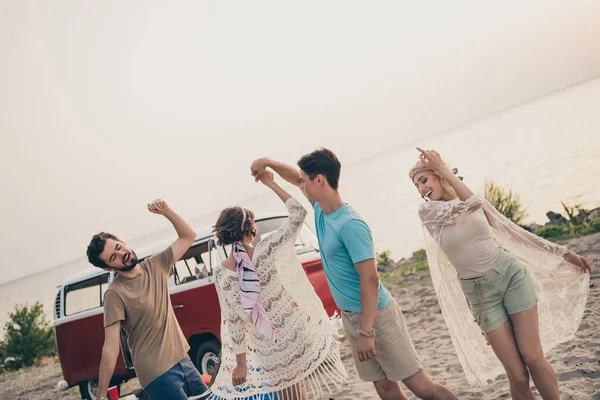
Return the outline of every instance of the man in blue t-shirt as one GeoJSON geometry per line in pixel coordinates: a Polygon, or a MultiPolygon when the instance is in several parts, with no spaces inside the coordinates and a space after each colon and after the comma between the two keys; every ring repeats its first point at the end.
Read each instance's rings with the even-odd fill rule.
{"type": "Polygon", "coordinates": [[[372,235],[369,227],[356,211],[342,200],[338,190],[341,165],[334,153],[327,149],[320,148],[298,160],[299,171],[294,167],[266,158],[255,160],[250,168],[256,180],[267,168],[271,168],[284,179],[300,188],[314,208],[316,230],[324,269],[332,295],[337,305],[342,311],[342,320],[352,351],[356,367],[361,379],[373,382],[381,399],[408,399],[398,384],[400,380],[419,398],[430,399],[456,399],[452,392],[431,380],[424,370],[407,331],[401,310],[386,288],[380,282],[376,267],[372,235]]]}

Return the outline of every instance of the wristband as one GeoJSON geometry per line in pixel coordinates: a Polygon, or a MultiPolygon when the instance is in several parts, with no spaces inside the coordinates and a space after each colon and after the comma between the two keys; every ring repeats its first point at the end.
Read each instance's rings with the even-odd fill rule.
{"type": "Polygon", "coordinates": [[[370,331],[366,331],[364,330],[359,328],[358,330],[358,334],[361,336],[363,336],[371,338],[375,338],[376,334],[375,335],[375,330],[373,327],[370,331]]]}

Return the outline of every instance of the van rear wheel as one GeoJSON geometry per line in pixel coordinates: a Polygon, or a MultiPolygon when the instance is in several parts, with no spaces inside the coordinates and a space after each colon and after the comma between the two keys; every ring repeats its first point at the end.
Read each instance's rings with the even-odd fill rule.
{"type": "Polygon", "coordinates": [[[205,374],[215,376],[218,368],[217,358],[220,352],[220,343],[216,340],[213,339],[202,342],[198,346],[193,360],[196,367],[201,374],[205,374]]]}
{"type": "MultiPolygon", "coordinates": [[[[79,383],[80,392],[82,399],[87,400],[97,400],[96,394],[98,387],[98,380],[96,379],[91,380],[79,383]]],[[[120,396],[120,385],[115,385],[117,386],[117,390],[120,396]]]]}

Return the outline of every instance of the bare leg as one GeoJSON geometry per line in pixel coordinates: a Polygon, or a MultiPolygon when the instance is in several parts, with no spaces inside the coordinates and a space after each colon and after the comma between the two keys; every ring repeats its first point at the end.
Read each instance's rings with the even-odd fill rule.
{"type": "Polygon", "coordinates": [[[504,367],[509,381],[511,397],[515,400],[533,400],[534,396],[530,386],[529,374],[521,355],[514,336],[511,322],[508,321],[500,327],[486,334],[488,340],[496,355],[504,367]]]}
{"type": "Polygon", "coordinates": [[[510,316],[517,344],[523,360],[529,371],[537,388],[544,400],[559,400],[559,394],[556,373],[544,356],[540,340],[537,305],[530,309],[510,316]]]}
{"type": "Polygon", "coordinates": [[[281,400],[307,400],[307,395],[301,383],[297,383],[297,384],[281,391],[277,392],[278,398],[281,400]]]}
{"type": "Polygon", "coordinates": [[[387,379],[383,379],[378,381],[373,382],[376,390],[379,396],[383,400],[408,400],[408,398],[401,388],[397,382],[393,382],[387,379]]]}
{"type": "Polygon", "coordinates": [[[426,400],[457,400],[457,398],[450,390],[443,386],[432,381],[428,374],[423,369],[403,381],[403,382],[418,398],[426,400]]]}

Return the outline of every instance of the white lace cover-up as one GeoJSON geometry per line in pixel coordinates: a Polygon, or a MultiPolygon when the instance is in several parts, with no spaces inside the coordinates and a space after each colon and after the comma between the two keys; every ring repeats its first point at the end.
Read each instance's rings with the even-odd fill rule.
{"type": "Polygon", "coordinates": [[[221,331],[222,351],[220,369],[211,388],[212,393],[222,399],[240,399],[255,395],[260,399],[270,399],[269,394],[287,389],[296,391],[300,383],[310,399],[326,398],[340,390],[346,379],[346,372],[340,357],[338,341],[333,338],[338,334],[336,324],[328,316],[296,255],[295,244],[297,234],[304,222],[307,212],[296,199],[290,198],[285,204],[290,214],[283,226],[264,239],[256,246],[252,260],[256,268],[261,284],[260,297],[276,335],[276,341],[269,341],[254,328],[240,303],[240,290],[237,273],[219,265],[214,274],[222,314],[221,331]],[[248,372],[246,383],[238,386],[232,385],[232,372],[236,365],[236,354],[246,353],[248,372]]]}
{"type": "Polygon", "coordinates": [[[465,201],[456,200],[445,202],[432,201],[423,203],[418,211],[424,228],[428,263],[434,287],[455,348],[464,371],[470,384],[476,386],[485,386],[498,376],[505,373],[501,364],[486,341],[472,315],[461,287],[456,270],[442,250],[440,244],[447,227],[462,221],[473,213],[482,210],[491,227],[494,238],[498,244],[518,260],[527,270],[534,284],[538,301],[539,328],[541,343],[545,354],[558,344],[572,339],[582,319],[589,290],[589,275],[563,259],[567,251],[564,247],[548,241],[519,227],[500,213],[480,195],[474,195],[465,201]]]}

